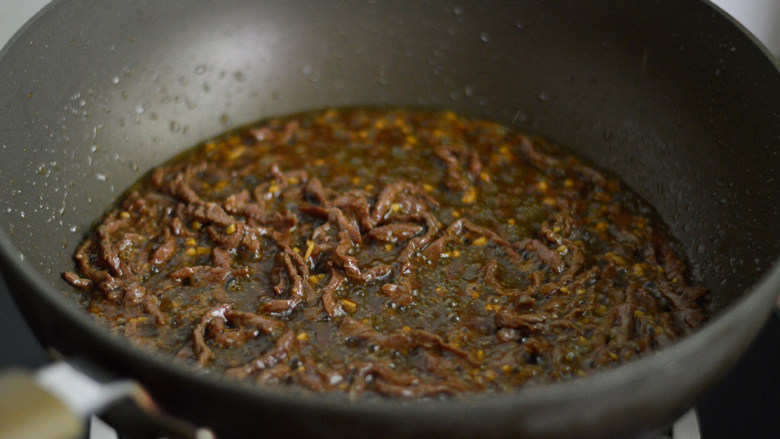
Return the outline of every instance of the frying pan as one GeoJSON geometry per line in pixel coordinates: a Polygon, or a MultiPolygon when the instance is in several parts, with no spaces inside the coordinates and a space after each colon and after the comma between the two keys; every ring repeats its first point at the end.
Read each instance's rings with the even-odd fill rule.
{"type": "Polygon", "coordinates": [[[0,263],[14,297],[40,342],[68,357],[82,358],[141,383],[164,410],[213,429],[222,437],[528,437],[642,437],[664,426],[687,410],[705,389],[725,374],[764,324],[780,287],[780,175],[780,72],[762,46],[709,2],[672,0],[571,2],[562,0],[370,2],[267,1],[241,0],[176,2],[60,0],[44,8],[0,54],[0,263]],[[71,255],[83,236],[120,193],[153,166],[222,131],[266,117],[325,107],[358,105],[444,108],[504,123],[567,145],[600,166],[617,174],[656,207],[690,257],[696,277],[713,290],[713,317],[701,329],[670,347],[626,365],[571,382],[524,388],[511,394],[460,400],[413,402],[378,400],[350,402],[339,398],[302,396],[237,384],[201,374],[139,350],[95,324],[76,305],[60,274],[73,267],[71,255]]]}

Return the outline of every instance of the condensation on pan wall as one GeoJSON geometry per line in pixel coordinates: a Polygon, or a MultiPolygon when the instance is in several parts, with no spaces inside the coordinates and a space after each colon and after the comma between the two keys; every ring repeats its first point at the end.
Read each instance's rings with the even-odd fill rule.
{"type": "MultiPolygon", "coordinates": [[[[711,0],[717,5],[726,11],[745,26],[780,59],[780,0],[711,0]]],[[[7,40],[21,27],[23,23],[46,4],[50,0],[0,0],[0,46],[4,45],[7,40]]]]}

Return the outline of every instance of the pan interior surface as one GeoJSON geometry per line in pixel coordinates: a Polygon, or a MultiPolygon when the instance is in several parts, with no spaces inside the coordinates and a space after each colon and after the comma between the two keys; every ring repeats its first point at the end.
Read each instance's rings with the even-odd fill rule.
{"type": "MultiPolygon", "coordinates": [[[[358,2],[262,2],[233,0],[217,4],[203,0],[180,6],[170,2],[116,1],[55,1],[0,54],[0,215],[3,225],[3,270],[40,339],[64,352],[96,357],[83,343],[93,341],[113,352],[106,361],[123,372],[163,386],[169,375],[154,375],[124,361],[141,355],[94,329],[86,318],[68,314],[82,329],[65,337],[59,322],[49,320],[46,312],[62,313],[63,272],[73,268],[72,254],[86,232],[124,190],[156,165],[225,130],[271,116],[336,106],[398,106],[448,109],[497,122],[559,142],[620,177],[655,207],[690,257],[696,276],[713,291],[714,321],[723,320],[759,284],[765,304],[778,281],[776,261],[780,252],[780,212],[780,74],[767,55],[736,27],[704,2],[617,3],[602,1],[574,4],[562,1],[478,2],[428,2],[377,4],[358,2]]],[[[682,354],[699,352],[700,362],[735,362],[742,344],[758,331],[762,318],[756,317],[721,346],[700,354],[726,323],[705,329],[679,350],[681,357],[657,356],[606,377],[541,396],[536,388],[494,406],[466,407],[496,422],[482,432],[497,437],[518,433],[534,438],[543,426],[550,437],[592,437],[642,433],[682,413],[707,383],[725,372],[711,365],[695,383],[682,354]],[[637,385],[636,395],[616,397],[599,410],[581,409],[600,394],[591,392],[596,385],[608,396],[620,386],[637,385]],[[599,430],[595,424],[618,414],[624,419],[599,430]],[[661,390],[674,392],[664,408],[657,397],[661,390]],[[522,407],[538,418],[517,416],[522,407]]],[[[387,428],[388,422],[410,412],[398,407],[349,428],[355,417],[334,405],[276,399],[260,400],[254,394],[179,373],[178,383],[194,382],[210,395],[227,395],[239,427],[224,425],[205,408],[187,405],[181,397],[157,391],[162,403],[186,416],[207,420],[232,435],[253,421],[253,408],[277,404],[265,417],[293,420],[277,412],[297,402],[316,413],[310,426],[295,429],[292,436],[329,435],[333,424],[354,435],[380,427],[398,436],[442,435],[469,436],[485,426],[472,414],[459,419],[457,410],[428,419],[420,414],[411,426],[387,428]]]]}

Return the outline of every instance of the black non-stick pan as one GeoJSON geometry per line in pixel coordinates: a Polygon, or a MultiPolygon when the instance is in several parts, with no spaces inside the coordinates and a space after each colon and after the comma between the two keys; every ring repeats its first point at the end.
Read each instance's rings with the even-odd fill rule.
{"type": "Polygon", "coordinates": [[[176,2],[63,0],[47,6],[0,53],[0,236],[2,271],[19,306],[41,342],[69,358],[78,357],[142,383],[163,410],[212,429],[222,437],[532,437],[569,438],[642,436],[668,425],[735,362],[765,321],[780,290],[780,73],[765,49],[712,5],[703,1],[417,1],[413,2],[198,0],[176,2]],[[439,107],[504,123],[567,145],[603,168],[616,173],[655,206],[688,253],[697,277],[713,290],[713,317],[704,327],[678,343],[632,363],[568,383],[530,387],[505,396],[417,403],[381,400],[349,402],[322,397],[305,397],[241,385],[198,374],[166,359],[142,352],[92,322],[76,305],[60,273],[73,268],[72,253],[82,237],[118,195],[153,166],[222,131],[272,115],[344,105],[439,107]]]}

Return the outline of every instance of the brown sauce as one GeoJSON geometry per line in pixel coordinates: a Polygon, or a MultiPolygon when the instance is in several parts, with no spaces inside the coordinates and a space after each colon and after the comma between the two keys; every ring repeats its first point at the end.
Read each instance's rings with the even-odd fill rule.
{"type": "Polygon", "coordinates": [[[85,240],[75,255],[77,269],[63,277],[84,292],[84,307],[97,319],[136,344],[232,378],[319,392],[367,393],[410,398],[468,393],[505,392],[526,384],[567,380],[620,364],[671,343],[703,322],[707,290],[692,284],[683,259],[649,206],[617,181],[545,141],[514,132],[496,124],[455,115],[407,110],[343,109],[276,118],[218,138],[157,169],[135,187],[85,240]]]}

